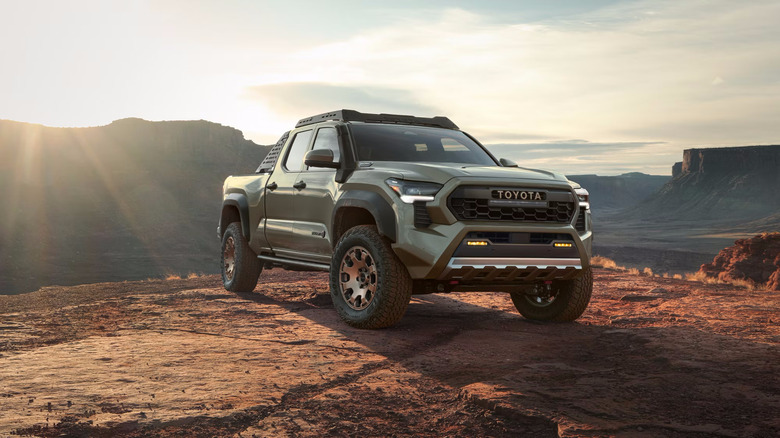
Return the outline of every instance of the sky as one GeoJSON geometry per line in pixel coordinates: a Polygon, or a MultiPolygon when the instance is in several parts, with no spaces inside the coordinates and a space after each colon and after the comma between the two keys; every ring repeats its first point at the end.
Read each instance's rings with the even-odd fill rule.
{"type": "Polygon", "coordinates": [[[271,144],[300,118],[336,109],[448,117],[500,156],[516,160],[521,166],[554,169],[570,174],[592,173],[610,175],[634,171],[668,175],[685,148],[780,143],[780,2],[715,0],[659,1],[486,1],[329,1],[69,0],[0,0],[0,118],[56,126],[78,127],[104,125],[121,118],[138,117],[150,120],[208,120],[241,129],[247,138],[261,144],[271,144]]]}

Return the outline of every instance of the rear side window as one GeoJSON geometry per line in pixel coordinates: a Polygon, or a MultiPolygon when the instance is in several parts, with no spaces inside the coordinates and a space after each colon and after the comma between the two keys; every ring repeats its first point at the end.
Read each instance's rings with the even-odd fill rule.
{"type": "Polygon", "coordinates": [[[312,130],[308,130],[297,133],[295,137],[285,160],[284,164],[285,170],[296,172],[301,171],[303,167],[303,159],[310,141],[312,134],[312,130]]]}

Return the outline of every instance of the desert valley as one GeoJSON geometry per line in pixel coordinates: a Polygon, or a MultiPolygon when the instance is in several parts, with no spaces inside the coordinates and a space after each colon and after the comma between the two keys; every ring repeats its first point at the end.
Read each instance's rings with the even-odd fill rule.
{"type": "MultiPolygon", "coordinates": [[[[205,121],[151,122],[139,119],[123,119],[98,128],[57,128],[0,120],[0,185],[10,188],[0,194],[0,204],[5,206],[0,217],[0,293],[9,294],[32,291],[42,286],[158,278],[170,275],[213,274],[219,271],[219,243],[215,235],[220,205],[220,188],[225,176],[253,173],[270,148],[244,139],[240,130],[205,121]]],[[[596,233],[595,254],[614,259],[619,265],[671,274],[694,273],[737,239],[780,230],[780,145],[686,150],[682,162],[670,165],[673,177],[633,173],[616,176],[568,175],[590,191],[596,233]]]]}
{"type": "Polygon", "coordinates": [[[57,128],[0,120],[0,186],[10,188],[0,193],[0,426],[1,436],[354,436],[777,436],[780,432],[780,389],[778,385],[780,270],[780,146],[688,149],[669,176],[633,173],[616,176],[569,175],[590,191],[596,230],[594,252],[598,255],[593,302],[578,323],[540,324],[521,318],[505,293],[432,294],[415,297],[401,325],[383,331],[362,331],[345,327],[332,308],[325,274],[266,270],[254,293],[232,294],[220,287],[219,243],[215,235],[222,179],[231,174],[252,173],[270,148],[247,141],[239,130],[206,121],[165,122],[125,119],[95,128],[57,128]]]}
{"type": "Polygon", "coordinates": [[[780,80],[780,1],[561,0],[354,1],[0,0],[0,373],[0,438],[345,437],[780,438],[780,80]]]}

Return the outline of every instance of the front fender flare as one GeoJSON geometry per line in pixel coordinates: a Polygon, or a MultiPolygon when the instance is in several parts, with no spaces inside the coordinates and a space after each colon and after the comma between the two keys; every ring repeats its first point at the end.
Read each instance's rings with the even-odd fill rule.
{"type": "Polygon", "coordinates": [[[385,236],[393,242],[397,242],[396,215],[391,204],[380,195],[374,192],[359,190],[347,192],[340,197],[335,206],[333,212],[332,222],[335,226],[336,215],[341,208],[348,207],[355,207],[365,209],[373,216],[380,234],[385,236]]]}

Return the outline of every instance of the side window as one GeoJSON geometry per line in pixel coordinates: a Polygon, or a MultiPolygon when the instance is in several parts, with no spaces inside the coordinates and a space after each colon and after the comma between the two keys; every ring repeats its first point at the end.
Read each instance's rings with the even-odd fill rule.
{"type": "Polygon", "coordinates": [[[289,171],[297,172],[303,169],[303,159],[313,132],[309,130],[297,133],[290,148],[284,163],[284,167],[289,171]]]}
{"type": "Polygon", "coordinates": [[[334,162],[338,162],[340,158],[340,154],[336,129],[333,127],[325,127],[319,129],[312,150],[321,149],[329,149],[333,151],[334,157],[334,162]]]}

